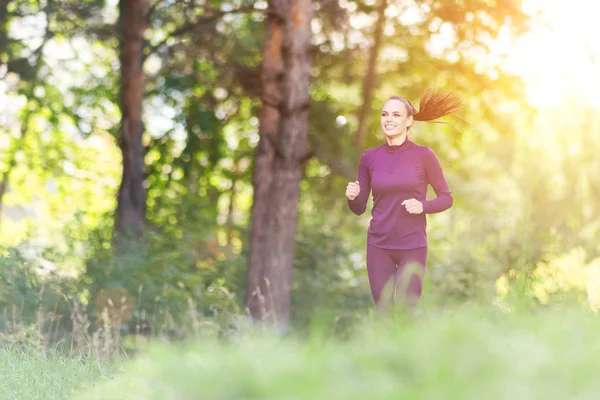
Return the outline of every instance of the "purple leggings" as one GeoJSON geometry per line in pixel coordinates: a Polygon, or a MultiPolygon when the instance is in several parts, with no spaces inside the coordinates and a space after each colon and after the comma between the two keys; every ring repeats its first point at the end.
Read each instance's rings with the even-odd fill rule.
{"type": "Polygon", "coordinates": [[[420,298],[422,291],[422,284],[426,267],[427,251],[427,247],[423,247],[406,250],[394,250],[384,249],[368,244],[366,256],[368,276],[372,293],[375,303],[379,303],[383,295],[388,300],[398,298],[409,299],[412,304],[420,298]]]}

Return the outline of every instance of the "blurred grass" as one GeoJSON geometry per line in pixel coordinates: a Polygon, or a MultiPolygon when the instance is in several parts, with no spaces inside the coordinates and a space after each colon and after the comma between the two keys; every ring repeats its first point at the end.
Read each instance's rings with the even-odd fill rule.
{"type": "Polygon", "coordinates": [[[100,378],[109,376],[111,368],[90,358],[72,358],[66,357],[57,352],[47,351],[40,353],[19,350],[7,347],[0,347],[0,398],[8,400],[45,400],[58,399],[62,400],[71,398],[75,390],[91,388],[93,382],[97,382],[100,378]]]}
{"type": "Polygon", "coordinates": [[[577,307],[514,308],[508,312],[496,307],[471,305],[424,310],[416,316],[396,315],[386,318],[366,318],[347,341],[333,338],[326,327],[314,329],[308,338],[285,337],[255,332],[240,333],[225,341],[207,338],[183,345],[153,344],[113,380],[103,382],[90,391],[82,391],[77,399],[312,399],[600,399],[600,380],[596,377],[600,371],[600,319],[590,312],[577,307]]]}

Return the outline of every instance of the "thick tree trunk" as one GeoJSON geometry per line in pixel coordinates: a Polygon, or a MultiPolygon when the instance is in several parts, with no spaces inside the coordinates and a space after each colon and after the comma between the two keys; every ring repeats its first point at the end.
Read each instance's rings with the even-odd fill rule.
{"type": "Polygon", "coordinates": [[[376,83],[376,66],[381,47],[383,33],[383,29],[385,21],[385,11],[387,7],[387,0],[379,0],[377,11],[378,14],[374,34],[374,42],[370,52],[367,69],[363,82],[362,95],[362,104],[358,114],[359,127],[355,135],[354,142],[355,146],[360,149],[364,148],[368,123],[369,119],[368,117],[371,111],[373,94],[376,83]]]}
{"type": "Polygon", "coordinates": [[[283,71],[282,45],[285,28],[283,15],[287,0],[270,1],[266,20],[263,59],[261,75],[262,97],[262,106],[259,131],[260,139],[256,153],[253,174],[253,201],[251,215],[251,228],[249,240],[249,251],[246,283],[245,304],[250,314],[257,319],[264,319],[266,310],[265,301],[266,289],[262,271],[263,263],[261,253],[265,244],[265,229],[264,222],[268,205],[269,191],[273,178],[274,146],[278,131],[280,116],[279,109],[282,94],[280,84],[283,71]]]}
{"type": "Polygon", "coordinates": [[[118,201],[116,213],[115,234],[118,243],[120,238],[131,235],[138,238],[142,235],[145,218],[146,191],[143,185],[144,177],[144,156],[145,152],[142,141],[143,126],[142,121],[142,108],[144,88],[143,62],[144,54],[144,32],[147,26],[146,14],[148,7],[147,0],[121,0],[119,5],[120,9],[120,28],[121,32],[120,43],[121,78],[120,99],[120,107],[122,115],[119,143],[122,153],[123,170],[122,179],[118,194],[118,201]]]}
{"type": "Polygon", "coordinates": [[[307,147],[308,114],[310,99],[310,76],[312,63],[311,46],[311,30],[312,8],[311,0],[291,0],[283,47],[284,70],[283,87],[283,97],[280,109],[281,116],[275,156],[273,183],[271,187],[269,209],[266,220],[266,239],[267,246],[263,249],[264,275],[270,284],[269,298],[272,302],[269,309],[279,325],[286,326],[290,316],[291,292],[300,184],[302,178],[307,147]]]}
{"type": "MultiPolygon", "coordinates": [[[[260,234],[253,225],[253,234],[259,234],[258,238],[252,239],[260,264],[248,264],[248,275],[253,277],[257,274],[261,293],[264,297],[263,312],[251,314],[256,317],[274,322],[285,329],[290,317],[291,293],[300,184],[303,175],[307,143],[308,115],[310,99],[310,75],[312,63],[311,42],[311,22],[313,10],[311,0],[289,0],[286,5],[279,3],[279,7],[272,12],[283,21],[284,25],[281,53],[283,72],[279,81],[282,96],[279,102],[279,121],[276,136],[272,142],[273,159],[270,177],[271,181],[267,193],[263,218],[260,222],[260,234]],[[255,267],[259,271],[251,271],[255,267]]],[[[260,141],[269,141],[262,137],[260,141]]]]}

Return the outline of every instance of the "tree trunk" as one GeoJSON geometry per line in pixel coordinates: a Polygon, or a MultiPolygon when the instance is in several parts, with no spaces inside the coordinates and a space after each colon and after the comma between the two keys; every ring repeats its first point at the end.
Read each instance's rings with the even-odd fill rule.
{"type": "MultiPolygon", "coordinates": [[[[5,50],[8,43],[7,27],[8,11],[8,6],[9,0],[0,0],[0,56],[4,53],[5,50]]],[[[0,57],[0,65],[2,65],[2,58],[0,57]]]]}
{"type": "Polygon", "coordinates": [[[235,202],[237,198],[237,194],[238,192],[236,186],[242,178],[242,174],[240,164],[240,160],[236,157],[234,164],[234,169],[232,175],[232,184],[231,189],[229,193],[229,204],[228,208],[226,224],[227,228],[227,246],[231,248],[234,232],[235,223],[234,219],[235,207],[235,202]]]}
{"type": "Polygon", "coordinates": [[[276,136],[272,142],[273,158],[270,176],[271,182],[268,188],[265,205],[258,231],[254,225],[251,231],[259,237],[252,239],[260,264],[249,264],[248,275],[254,277],[258,275],[259,286],[265,299],[263,312],[252,316],[267,319],[284,328],[288,325],[290,315],[291,293],[300,184],[303,175],[307,143],[308,114],[310,99],[310,76],[312,63],[311,44],[311,22],[313,10],[311,0],[289,0],[285,5],[282,1],[274,11],[271,7],[271,14],[283,20],[284,27],[280,53],[283,67],[283,73],[279,82],[279,90],[282,95],[278,104],[279,120],[276,136]]]}
{"type": "Polygon", "coordinates": [[[131,235],[135,238],[141,237],[145,219],[146,191],[143,185],[144,177],[144,157],[145,151],[142,141],[143,128],[142,119],[142,108],[144,88],[143,62],[144,54],[144,35],[147,25],[146,14],[148,7],[146,0],[120,0],[120,53],[121,71],[120,106],[122,116],[119,143],[122,153],[123,173],[118,195],[115,226],[115,235],[118,244],[121,239],[131,235]]]}
{"type": "Polygon", "coordinates": [[[371,111],[373,93],[376,82],[376,66],[381,47],[383,33],[383,29],[385,21],[385,11],[387,7],[387,0],[379,0],[377,11],[378,14],[374,34],[374,42],[370,52],[367,69],[363,82],[362,95],[362,104],[358,114],[359,127],[355,135],[354,142],[355,146],[360,149],[364,149],[368,122],[368,117],[371,111]]]}
{"type": "Polygon", "coordinates": [[[278,132],[280,116],[279,110],[281,98],[281,80],[283,73],[282,45],[285,28],[283,15],[287,0],[270,1],[266,21],[262,68],[261,74],[262,96],[262,106],[259,130],[260,139],[256,153],[253,174],[253,200],[251,214],[251,227],[249,241],[249,250],[246,283],[245,303],[249,313],[254,317],[261,320],[265,318],[265,300],[266,289],[262,271],[263,263],[261,254],[262,248],[266,246],[264,222],[269,199],[269,190],[273,179],[274,155],[274,146],[278,132]]]}

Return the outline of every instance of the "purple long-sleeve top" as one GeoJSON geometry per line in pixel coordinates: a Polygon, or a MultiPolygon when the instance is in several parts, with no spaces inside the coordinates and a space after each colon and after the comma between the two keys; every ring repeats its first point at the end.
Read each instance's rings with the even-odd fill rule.
{"type": "Polygon", "coordinates": [[[367,242],[379,248],[407,250],[427,246],[426,214],[438,213],[450,208],[454,201],[437,156],[429,147],[418,145],[407,139],[400,145],[392,146],[386,143],[378,147],[365,151],[360,158],[358,173],[358,179],[360,186],[360,194],[353,200],[348,200],[349,209],[357,215],[364,214],[371,190],[373,195],[372,217],[368,231],[367,242]],[[411,197],[423,203],[423,212],[419,214],[409,214],[401,203],[411,197]],[[435,199],[427,200],[426,196],[429,183],[437,195],[435,199]]]}

